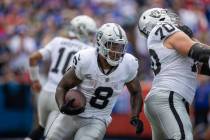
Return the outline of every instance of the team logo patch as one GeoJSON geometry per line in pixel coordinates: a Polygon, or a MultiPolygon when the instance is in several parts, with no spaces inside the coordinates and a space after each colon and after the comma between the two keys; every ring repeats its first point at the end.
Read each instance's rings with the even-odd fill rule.
{"type": "Polygon", "coordinates": [[[122,33],[120,27],[117,25],[116,24],[117,28],[113,27],[113,31],[114,31],[116,36],[118,36],[121,40],[122,38],[122,33]]]}
{"type": "Polygon", "coordinates": [[[111,79],[107,78],[105,80],[106,82],[110,82],[108,81],[111,79]]]}

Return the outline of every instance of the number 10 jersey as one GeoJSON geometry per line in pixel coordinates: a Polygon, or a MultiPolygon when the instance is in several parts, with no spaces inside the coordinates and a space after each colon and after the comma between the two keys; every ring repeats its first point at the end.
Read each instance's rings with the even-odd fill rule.
{"type": "Polygon", "coordinates": [[[151,65],[152,69],[154,72],[155,76],[153,82],[151,91],[149,95],[147,96],[150,96],[156,93],[159,93],[155,91],[164,90],[172,91],[176,92],[186,99],[189,103],[192,103],[194,97],[196,85],[197,85],[196,76],[196,70],[197,72],[196,66],[193,59],[183,56],[180,54],[174,49],[169,49],[164,46],[164,40],[176,32],[180,31],[178,28],[170,24],[166,23],[162,23],[155,26],[150,33],[147,41],[147,45],[151,59],[151,65]]]}
{"type": "Polygon", "coordinates": [[[43,60],[50,60],[51,62],[50,68],[48,74],[48,78],[44,88],[45,91],[53,92],[53,94],[56,90],[56,88],[63,75],[68,68],[72,60],[73,55],[80,50],[83,49],[91,47],[83,43],[78,40],[74,39],[71,40],[66,38],[60,37],[56,37],[51,41],[43,48],[38,51],[42,54],[43,60]]]}

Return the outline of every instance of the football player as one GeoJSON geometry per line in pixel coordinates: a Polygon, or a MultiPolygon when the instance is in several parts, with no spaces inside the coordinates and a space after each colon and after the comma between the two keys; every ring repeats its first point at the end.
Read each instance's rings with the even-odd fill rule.
{"type": "Polygon", "coordinates": [[[97,42],[97,48],[92,48],[80,51],[74,56],[71,68],[65,73],[56,90],[56,99],[59,109],[64,114],[60,114],[51,126],[46,136],[46,140],[63,140],[68,139],[73,140],[102,140],[105,134],[107,127],[111,121],[111,117],[110,115],[118,97],[123,90],[125,84],[130,92],[131,114],[131,118],[130,122],[136,129],[136,133],[141,133],[143,130],[143,124],[139,117],[142,107],[142,99],[139,79],[137,75],[138,69],[138,62],[135,57],[125,52],[126,51],[127,37],[125,32],[120,25],[113,23],[107,23],[102,25],[97,32],[96,38],[97,42]],[[65,93],[70,89],[76,87],[86,96],[86,104],[84,112],[69,108],[64,100],[65,93]],[[78,111],[77,115],[74,114],[78,111]]]}
{"type": "Polygon", "coordinates": [[[44,129],[46,125],[49,114],[54,110],[58,110],[57,105],[55,101],[55,93],[57,85],[60,80],[68,67],[73,56],[77,51],[90,47],[88,44],[92,43],[95,33],[97,29],[95,21],[90,17],[85,15],[81,15],[72,19],[70,23],[69,38],[60,37],[56,37],[45,46],[45,47],[30,55],[29,61],[30,65],[29,71],[30,77],[32,84],[31,84],[33,91],[38,93],[42,90],[40,94],[38,100],[38,114],[39,126],[31,133],[29,137],[33,140],[38,140],[43,135],[44,129]],[[42,60],[46,60],[51,59],[51,63],[47,81],[43,88],[43,90],[41,86],[39,79],[39,72],[38,61],[42,60]]]}
{"type": "Polygon", "coordinates": [[[197,74],[197,62],[208,64],[209,63],[210,49],[206,47],[202,44],[191,39],[192,34],[181,27],[177,28],[177,27],[174,23],[174,18],[171,17],[167,9],[157,8],[153,8],[147,10],[140,15],[138,26],[140,31],[147,39],[147,45],[151,59],[151,66],[155,76],[152,84],[152,88],[145,99],[145,103],[144,110],[147,117],[151,124],[152,130],[152,140],[168,139],[175,140],[179,139],[184,140],[193,140],[192,129],[192,125],[187,111],[188,105],[192,103],[195,93],[195,89],[197,86],[196,76],[197,74]],[[180,29],[181,29],[187,33],[182,32],[180,29]]]}

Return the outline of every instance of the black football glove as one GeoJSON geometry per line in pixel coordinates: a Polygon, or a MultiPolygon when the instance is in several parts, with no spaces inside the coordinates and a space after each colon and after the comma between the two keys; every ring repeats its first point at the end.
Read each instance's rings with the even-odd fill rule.
{"type": "Polygon", "coordinates": [[[85,108],[84,107],[80,108],[71,108],[71,104],[75,101],[75,99],[71,99],[73,100],[70,100],[61,106],[60,111],[61,113],[69,115],[77,115],[83,112],[84,112],[85,108]]]}
{"type": "Polygon", "coordinates": [[[139,119],[137,116],[135,116],[131,118],[130,123],[132,125],[135,127],[136,127],[136,134],[138,134],[142,133],[144,129],[143,122],[140,120],[139,119]]]}

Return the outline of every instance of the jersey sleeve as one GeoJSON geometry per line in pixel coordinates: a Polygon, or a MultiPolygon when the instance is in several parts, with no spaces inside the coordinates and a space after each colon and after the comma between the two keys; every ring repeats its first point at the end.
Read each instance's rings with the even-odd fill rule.
{"type": "Polygon", "coordinates": [[[179,31],[182,31],[175,26],[171,24],[167,23],[162,23],[157,25],[152,29],[152,30],[150,34],[148,39],[151,40],[155,40],[157,41],[164,40],[173,34],[179,31]]]}
{"type": "Polygon", "coordinates": [[[39,54],[40,52],[43,58],[43,60],[46,60],[50,58],[53,48],[57,45],[57,43],[59,40],[59,38],[57,37],[52,40],[45,46],[39,50],[39,54]]]}
{"type": "Polygon", "coordinates": [[[84,79],[84,75],[82,71],[83,71],[84,68],[85,70],[85,63],[87,62],[84,62],[85,60],[84,56],[83,51],[81,51],[77,52],[73,57],[73,60],[71,64],[70,63],[71,68],[73,66],[75,69],[75,73],[78,79],[83,80],[84,79]]]}
{"type": "Polygon", "coordinates": [[[128,72],[128,78],[127,76],[126,83],[127,83],[131,81],[137,76],[138,70],[139,67],[137,58],[133,57],[135,56],[130,55],[130,57],[128,59],[128,63],[127,67],[128,71],[127,74],[128,72]]]}

